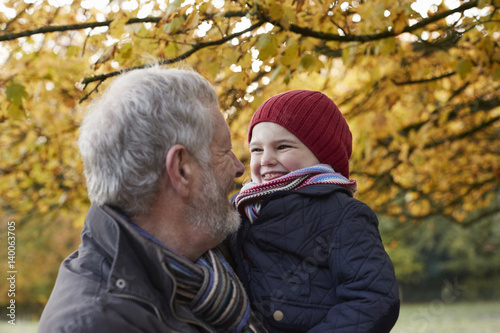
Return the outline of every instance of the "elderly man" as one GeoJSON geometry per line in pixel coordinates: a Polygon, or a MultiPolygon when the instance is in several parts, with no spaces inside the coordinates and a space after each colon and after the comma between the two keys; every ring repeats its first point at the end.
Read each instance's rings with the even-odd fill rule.
{"type": "Polygon", "coordinates": [[[93,102],[83,123],[78,143],[83,161],[91,205],[83,228],[80,247],[62,263],[54,289],[39,323],[39,332],[262,332],[250,309],[248,300],[240,283],[216,247],[228,235],[236,231],[241,221],[227,198],[234,186],[234,178],[243,175],[244,167],[232,152],[229,129],[220,111],[215,90],[203,77],[193,71],[154,67],[127,73],[115,80],[101,97],[93,102]]]}

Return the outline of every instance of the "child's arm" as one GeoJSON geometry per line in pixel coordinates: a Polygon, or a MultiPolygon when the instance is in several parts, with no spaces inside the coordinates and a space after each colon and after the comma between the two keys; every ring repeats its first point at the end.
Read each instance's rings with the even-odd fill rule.
{"type": "Polygon", "coordinates": [[[370,208],[361,202],[357,202],[348,208],[339,227],[332,236],[333,248],[329,259],[332,274],[339,283],[336,289],[337,297],[342,298],[343,302],[331,308],[324,320],[308,332],[318,332],[371,332],[380,333],[389,332],[397,320],[399,313],[399,300],[398,287],[392,263],[384,249],[378,228],[378,221],[376,216],[370,208]]]}

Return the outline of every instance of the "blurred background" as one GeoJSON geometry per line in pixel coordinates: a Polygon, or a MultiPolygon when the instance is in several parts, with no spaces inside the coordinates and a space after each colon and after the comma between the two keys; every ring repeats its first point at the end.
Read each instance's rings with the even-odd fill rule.
{"type": "MultiPolygon", "coordinates": [[[[48,0],[0,0],[0,248],[4,251],[0,260],[0,331],[5,332],[36,331],[36,323],[53,287],[61,261],[77,248],[84,218],[89,205],[76,140],[84,109],[118,73],[158,62],[167,66],[191,67],[213,83],[219,96],[220,107],[232,131],[234,152],[248,166],[246,132],[251,115],[263,101],[278,93],[293,89],[320,90],[334,100],[347,119],[353,133],[353,153],[350,164],[351,177],[359,182],[356,197],[369,205],[379,215],[381,236],[396,268],[402,299],[401,317],[393,332],[500,332],[500,106],[500,0],[397,0],[348,1],[316,0],[185,0],[161,1],[139,0],[48,0]],[[15,300],[16,326],[9,324],[9,305],[15,300]],[[15,296],[9,278],[15,269],[15,296]]],[[[250,178],[248,173],[237,181],[239,186],[250,178]]]]}

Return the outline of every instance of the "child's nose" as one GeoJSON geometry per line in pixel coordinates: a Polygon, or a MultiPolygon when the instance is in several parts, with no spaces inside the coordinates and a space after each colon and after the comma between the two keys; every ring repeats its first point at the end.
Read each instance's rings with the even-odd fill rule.
{"type": "Polygon", "coordinates": [[[275,165],[277,161],[276,158],[274,151],[268,149],[263,151],[261,161],[261,165],[264,166],[275,165]]]}

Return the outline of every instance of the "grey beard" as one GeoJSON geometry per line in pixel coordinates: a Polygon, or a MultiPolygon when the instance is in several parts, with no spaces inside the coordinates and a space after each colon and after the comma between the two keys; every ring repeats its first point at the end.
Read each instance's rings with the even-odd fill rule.
{"type": "Polygon", "coordinates": [[[217,184],[213,172],[204,167],[203,175],[204,185],[201,191],[197,192],[188,208],[187,215],[189,222],[203,229],[208,234],[217,239],[223,240],[229,235],[237,231],[240,225],[241,220],[239,215],[227,198],[223,188],[217,184]]]}

